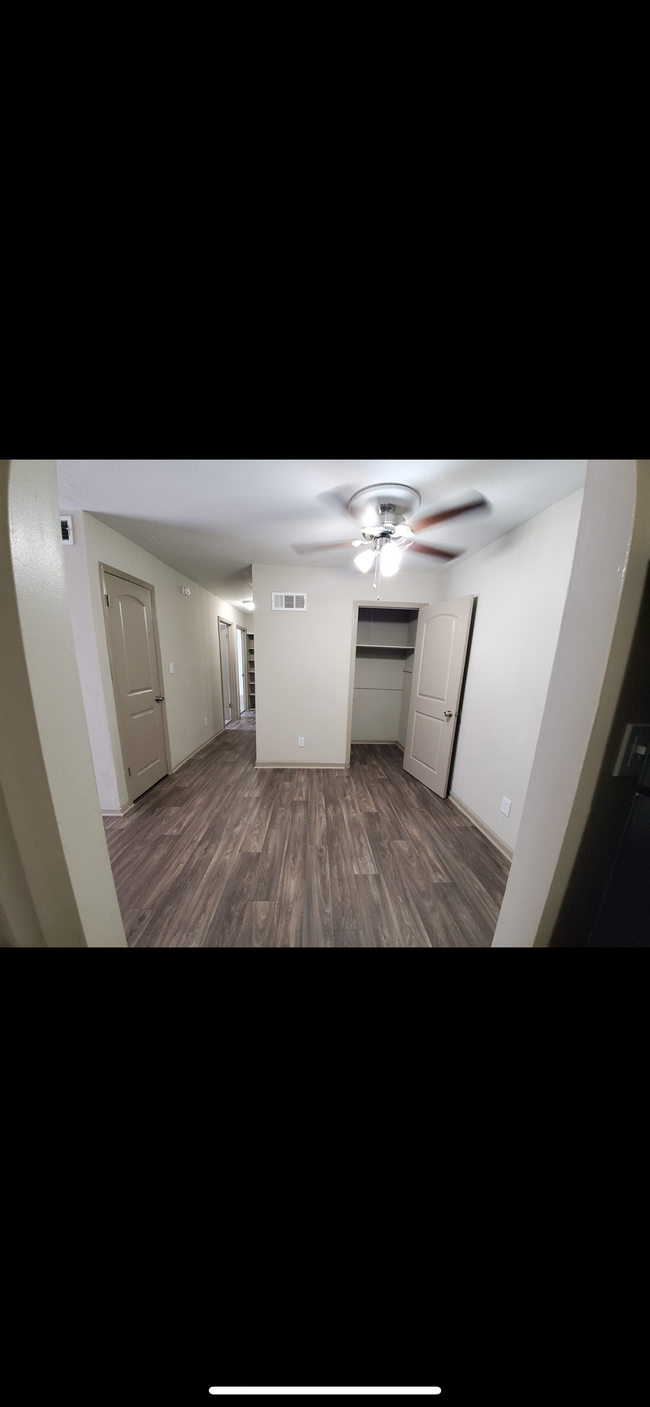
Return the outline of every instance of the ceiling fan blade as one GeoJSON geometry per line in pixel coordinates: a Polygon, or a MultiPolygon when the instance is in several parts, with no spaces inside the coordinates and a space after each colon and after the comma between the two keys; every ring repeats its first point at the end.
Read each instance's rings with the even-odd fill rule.
{"type": "Polygon", "coordinates": [[[414,552],[426,555],[430,555],[445,560],[452,560],[461,555],[461,551],[453,551],[440,549],[424,544],[412,542],[407,551],[414,552]]]}
{"type": "Polygon", "coordinates": [[[354,545],[353,540],[345,541],[321,543],[306,543],[292,544],[292,547],[295,552],[302,555],[310,553],[320,552],[331,549],[337,549],[350,547],[354,545]]]}
{"type": "Polygon", "coordinates": [[[422,532],[428,528],[469,512],[484,508],[489,508],[489,502],[480,494],[478,497],[469,502],[453,508],[436,513],[410,522],[410,527],[414,533],[422,532]]]}
{"type": "Polygon", "coordinates": [[[340,521],[345,514],[346,522],[351,524],[354,520],[348,509],[348,502],[358,486],[353,484],[342,484],[331,490],[316,495],[316,502],[326,509],[329,514],[338,517],[340,521]]]}

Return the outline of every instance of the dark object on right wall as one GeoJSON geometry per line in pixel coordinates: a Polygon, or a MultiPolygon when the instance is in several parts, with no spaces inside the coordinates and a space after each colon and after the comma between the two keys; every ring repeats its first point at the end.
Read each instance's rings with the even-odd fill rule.
{"type": "Polygon", "coordinates": [[[638,793],[635,797],[622,843],[594,926],[587,942],[587,947],[650,947],[650,795],[638,793]]]}
{"type": "Polygon", "coordinates": [[[650,947],[650,704],[650,574],[649,570],[627,669],[587,825],[551,941],[550,947],[650,947]]]}

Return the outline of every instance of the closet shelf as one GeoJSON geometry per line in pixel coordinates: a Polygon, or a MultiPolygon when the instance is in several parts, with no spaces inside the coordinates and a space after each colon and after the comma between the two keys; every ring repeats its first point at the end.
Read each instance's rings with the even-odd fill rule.
{"type": "Polygon", "coordinates": [[[248,644],[247,661],[247,675],[246,679],[248,696],[248,705],[250,709],[255,709],[255,664],[254,641],[254,632],[248,632],[247,637],[248,644]]]}

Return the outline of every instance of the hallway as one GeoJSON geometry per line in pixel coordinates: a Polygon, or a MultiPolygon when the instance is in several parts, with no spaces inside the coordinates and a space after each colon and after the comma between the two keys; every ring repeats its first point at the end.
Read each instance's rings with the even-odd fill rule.
{"type": "Polygon", "coordinates": [[[104,818],[111,863],[129,947],[490,947],[509,872],[508,862],[452,804],[442,801],[402,769],[402,754],[397,746],[353,746],[350,770],[255,769],[255,714],[249,713],[144,795],[124,818],[104,818]]]}

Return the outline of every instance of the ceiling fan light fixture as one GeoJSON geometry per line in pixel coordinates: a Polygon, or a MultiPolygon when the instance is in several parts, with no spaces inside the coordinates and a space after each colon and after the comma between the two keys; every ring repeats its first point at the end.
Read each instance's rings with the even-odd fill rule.
{"type": "Polygon", "coordinates": [[[374,563],[376,554],[372,550],[368,549],[357,556],[354,560],[357,567],[364,573],[370,570],[374,563]]]}
{"type": "Polygon", "coordinates": [[[382,576],[391,576],[397,573],[399,569],[401,558],[401,553],[399,548],[395,545],[389,542],[382,550],[381,558],[382,576]]]}

